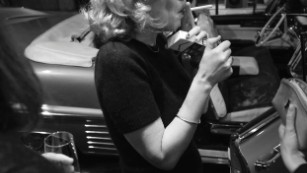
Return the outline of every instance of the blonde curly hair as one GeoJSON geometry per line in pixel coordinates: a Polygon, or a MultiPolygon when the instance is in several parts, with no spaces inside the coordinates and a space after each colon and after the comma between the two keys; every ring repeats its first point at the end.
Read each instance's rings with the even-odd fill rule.
{"type": "Polygon", "coordinates": [[[164,24],[157,19],[155,19],[149,15],[151,8],[149,4],[149,0],[90,0],[90,2],[86,8],[82,10],[84,15],[89,20],[91,29],[94,33],[98,35],[103,42],[116,37],[125,37],[132,36],[136,32],[141,31],[145,28],[152,28],[158,29],[163,28],[164,24]]]}

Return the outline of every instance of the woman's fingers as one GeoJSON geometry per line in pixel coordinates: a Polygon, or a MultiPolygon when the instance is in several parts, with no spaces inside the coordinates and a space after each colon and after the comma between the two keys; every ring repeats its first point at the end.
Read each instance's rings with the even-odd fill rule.
{"type": "Polygon", "coordinates": [[[222,42],[216,47],[217,51],[222,51],[223,52],[229,49],[230,45],[231,45],[230,41],[226,40],[222,42]]]}
{"type": "Polygon", "coordinates": [[[227,62],[225,63],[227,68],[231,68],[233,61],[233,57],[231,56],[226,56],[229,58],[225,61],[227,62]]]}
{"type": "Polygon", "coordinates": [[[208,36],[207,32],[204,31],[199,28],[201,27],[196,26],[188,32],[188,34],[187,39],[192,42],[196,42],[203,45],[206,45],[206,41],[207,43],[208,36]]]}
{"type": "Polygon", "coordinates": [[[188,38],[186,39],[189,39],[191,41],[195,41],[198,34],[202,32],[202,31],[199,26],[196,26],[194,27],[190,30],[188,32],[188,38]]]}
{"type": "Polygon", "coordinates": [[[205,51],[207,50],[207,51],[215,48],[218,43],[220,42],[221,38],[221,36],[217,36],[217,37],[208,38],[205,51]]]}
{"type": "Polygon", "coordinates": [[[224,51],[226,57],[231,58],[233,61],[233,58],[234,57],[230,56],[232,52],[230,48],[228,48],[228,49],[224,51]]]}
{"type": "Polygon", "coordinates": [[[228,55],[227,54],[228,58],[226,61],[225,66],[226,64],[226,70],[227,68],[226,74],[227,72],[229,77],[233,72],[232,65],[233,61],[233,57],[228,55]]]}
{"type": "Polygon", "coordinates": [[[197,36],[196,34],[195,40],[196,38],[196,42],[198,42],[203,41],[201,42],[204,46],[205,45],[208,38],[208,34],[204,31],[200,32],[197,36]]]}

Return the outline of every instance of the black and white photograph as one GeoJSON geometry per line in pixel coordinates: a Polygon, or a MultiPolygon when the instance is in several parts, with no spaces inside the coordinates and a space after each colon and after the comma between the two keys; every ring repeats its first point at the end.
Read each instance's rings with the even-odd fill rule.
{"type": "Polygon", "coordinates": [[[307,0],[0,0],[0,173],[307,173],[307,0]]]}

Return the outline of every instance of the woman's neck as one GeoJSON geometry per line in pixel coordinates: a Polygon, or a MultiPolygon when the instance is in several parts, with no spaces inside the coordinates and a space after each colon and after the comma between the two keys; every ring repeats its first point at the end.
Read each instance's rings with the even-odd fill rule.
{"type": "Polygon", "coordinates": [[[156,44],[156,40],[158,33],[156,32],[146,31],[142,31],[144,32],[141,32],[137,34],[136,33],[135,39],[147,45],[151,46],[155,46],[156,44]]]}

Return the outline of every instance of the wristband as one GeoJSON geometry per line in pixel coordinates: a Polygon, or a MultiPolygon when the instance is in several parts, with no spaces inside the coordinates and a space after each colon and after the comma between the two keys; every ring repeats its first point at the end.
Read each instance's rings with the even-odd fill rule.
{"type": "Polygon", "coordinates": [[[201,123],[201,120],[198,120],[197,122],[189,120],[183,118],[178,115],[176,115],[176,117],[185,122],[191,124],[196,124],[197,125],[201,123]]]}

